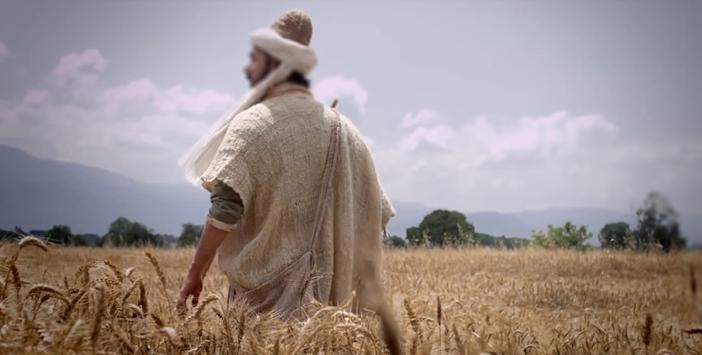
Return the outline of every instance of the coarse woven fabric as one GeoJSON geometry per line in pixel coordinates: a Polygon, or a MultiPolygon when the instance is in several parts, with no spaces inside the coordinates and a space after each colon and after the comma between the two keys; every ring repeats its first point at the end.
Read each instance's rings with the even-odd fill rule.
{"type": "Polygon", "coordinates": [[[182,156],[178,160],[178,164],[183,167],[186,179],[196,185],[202,183],[199,179],[205,170],[210,166],[215,153],[220,145],[226,130],[232,119],[261,100],[270,88],[283,81],[295,70],[307,75],[317,63],[317,58],[314,50],[293,40],[286,39],[270,28],[261,28],[251,34],[251,44],[258,46],[273,55],[281,61],[279,65],[245,94],[242,100],[220,117],[194,145],[182,156]]]}
{"type": "MultiPolygon", "coordinates": [[[[262,101],[239,114],[231,122],[210,166],[202,176],[203,185],[208,191],[216,180],[221,180],[238,192],[243,201],[244,213],[236,228],[228,235],[219,249],[218,263],[238,295],[265,288],[280,293],[270,284],[307,286],[308,280],[285,280],[286,277],[297,278],[304,274],[309,280],[307,257],[314,255],[312,293],[317,301],[329,304],[339,304],[347,300],[355,289],[359,307],[374,309],[383,299],[381,270],[382,256],[381,239],[382,231],[395,212],[379,181],[371,155],[358,130],[348,118],[340,114],[340,145],[326,212],[321,221],[320,233],[314,244],[310,246],[326,157],[336,113],[304,93],[289,93],[262,101]]],[[[288,311],[290,304],[279,304],[287,300],[279,300],[269,307],[258,307],[262,310],[288,311]]]]}

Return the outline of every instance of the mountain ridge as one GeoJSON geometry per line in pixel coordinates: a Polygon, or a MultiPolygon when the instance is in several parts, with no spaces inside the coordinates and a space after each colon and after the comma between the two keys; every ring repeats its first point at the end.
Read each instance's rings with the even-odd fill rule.
{"type": "MultiPolygon", "coordinates": [[[[8,173],[0,174],[0,228],[10,229],[17,225],[25,230],[36,229],[47,229],[56,224],[70,225],[74,233],[92,233],[103,235],[108,229],[111,222],[121,216],[143,223],[158,233],[179,235],[183,223],[203,224],[209,205],[209,196],[207,192],[188,183],[158,184],[138,181],[118,173],[77,163],[37,158],[20,149],[0,144],[0,166],[8,173]]],[[[596,244],[597,234],[605,223],[623,221],[635,227],[636,215],[631,213],[593,207],[555,208],[509,212],[483,211],[464,212],[469,222],[473,224],[478,232],[499,236],[516,237],[528,237],[532,230],[545,229],[548,224],[561,225],[568,219],[577,224],[585,224],[594,235],[590,241],[596,244]]],[[[388,225],[389,233],[404,237],[406,228],[418,225],[426,214],[435,209],[420,203],[401,201],[392,201],[397,213],[388,225]]],[[[684,235],[694,243],[702,243],[702,228],[700,216],[681,213],[681,227],[684,235]]]]}

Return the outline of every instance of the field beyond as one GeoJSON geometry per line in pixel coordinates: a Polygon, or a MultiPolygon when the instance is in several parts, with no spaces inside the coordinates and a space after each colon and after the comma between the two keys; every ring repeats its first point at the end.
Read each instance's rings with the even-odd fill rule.
{"type": "MultiPolygon", "coordinates": [[[[580,354],[702,354],[702,299],[696,281],[702,274],[702,253],[650,254],[533,250],[447,249],[385,250],[385,285],[401,328],[407,353],[580,354]]],[[[174,308],[181,282],[195,249],[137,249],[49,247],[47,252],[34,245],[1,245],[0,259],[0,353],[179,353],[198,354],[383,353],[378,322],[372,317],[359,317],[339,307],[318,307],[310,309],[310,319],[304,322],[280,322],[266,315],[247,314],[238,306],[226,308],[225,296],[228,283],[215,261],[205,282],[200,305],[181,318],[174,308]]]]}

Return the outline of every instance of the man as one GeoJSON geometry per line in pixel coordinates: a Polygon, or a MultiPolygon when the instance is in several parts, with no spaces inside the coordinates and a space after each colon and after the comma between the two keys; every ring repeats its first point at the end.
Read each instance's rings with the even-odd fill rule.
{"type": "Polygon", "coordinates": [[[285,317],[296,316],[299,308],[312,301],[339,305],[356,294],[356,309],[369,309],[380,313],[384,323],[391,322],[383,293],[381,277],[381,233],[395,212],[381,188],[370,153],[355,126],[344,116],[314,100],[305,77],[316,63],[316,57],[309,46],[312,33],[311,21],[303,11],[288,11],[269,28],[257,30],[252,35],[253,49],[245,73],[253,87],[241,104],[227,117],[217,123],[212,133],[199,142],[179,161],[185,168],[187,178],[211,192],[212,205],[189,271],[183,283],[178,304],[181,308],[191,295],[196,305],[202,288],[202,281],[215,254],[219,253],[218,263],[230,282],[230,299],[243,299],[258,311],[273,311],[285,317]]]}

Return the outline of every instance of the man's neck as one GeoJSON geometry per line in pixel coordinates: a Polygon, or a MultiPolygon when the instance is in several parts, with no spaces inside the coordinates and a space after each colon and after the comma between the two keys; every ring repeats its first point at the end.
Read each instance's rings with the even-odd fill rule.
{"type": "Polygon", "coordinates": [[[290,93],[294,93],[298,92],[306,94],[311,96],[312,95],[308,88],[302,85],[296,83],[288,82],[281,82],[269,88],[267,92],[264,95],[261,101],[275,97],[284,95],[290,93]]]}

